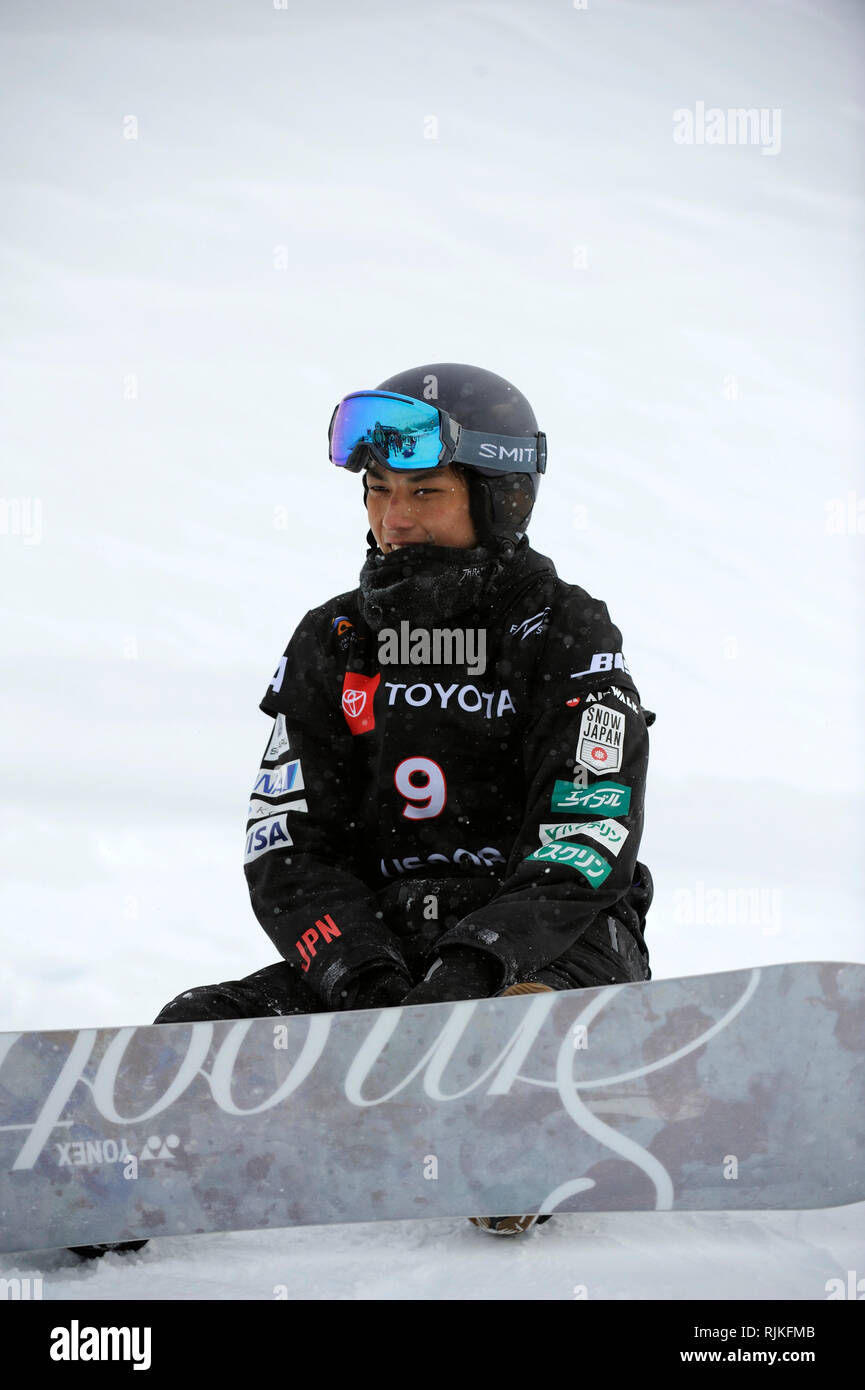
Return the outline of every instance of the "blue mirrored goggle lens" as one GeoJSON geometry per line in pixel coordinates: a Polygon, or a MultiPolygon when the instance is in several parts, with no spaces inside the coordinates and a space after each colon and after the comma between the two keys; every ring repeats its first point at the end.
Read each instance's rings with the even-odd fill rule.
{"type": "Polygon", "coordinates": [[[438,409],[407,397],[372,393],[357,393],[345,398],[338,406],[331,426],[330,457],[334,464],[345,468],[358,446],[367,445],[382,465],[395,469],[419,469],[436,467],[440,462],[443,448],[438,409]]]}

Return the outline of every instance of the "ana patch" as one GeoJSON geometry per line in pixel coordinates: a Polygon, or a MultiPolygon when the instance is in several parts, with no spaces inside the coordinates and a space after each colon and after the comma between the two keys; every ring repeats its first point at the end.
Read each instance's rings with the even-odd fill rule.
{"type": "Polygon", "coordinates": [[[592,771],[603,773],[617,772],[621,768],[626,716],[623,712],[613,710],[605,705],[593,705],[584,710],[581,721],[576,754],[576,763],[592,771]]]}
{"type": "Polygon", "coordinates": [[[274,768],[263,767],[259,769],[252,791],[253,795],[257,794],[268,797],[277,797],[304,789],[304,784],[300,760],[295,760],[274,768]]]}

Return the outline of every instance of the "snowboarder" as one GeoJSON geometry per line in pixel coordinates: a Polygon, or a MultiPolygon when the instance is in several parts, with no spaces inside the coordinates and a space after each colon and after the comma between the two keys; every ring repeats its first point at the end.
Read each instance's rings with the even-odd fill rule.
{"type": "Polygon", "coordinates": [[[652,890],[650,874],[638,861],[651,716],[644,713],[604,604],[557,578],[553,563],[530,549],[526,531],[546,461],[546,440],[525,397],[501,376],[468,365],[432,364],[406,371],[340,402],[330,425],[332,463],[363,474],[370,546],[358,588],[310,611],[292,637],[260,705],[275,721],[251,794],[244,865],[254,912],[283,959],[242,980],[191,990],[165,1007],[156,1022],[366,1008],[491,996],[516,985],[562,989],[650,978],[643,928],[652,890]]]}
{"type": "MultiPolygon", "coordinates": [[[[193,988],[167,1004],[155,1021],[163,1023],[411,1005],[548,989],[571,989],[651,978],[643,931],[653,889],[650,873],[637,859],[643,821],[650,713],[644,710],[605,604],[559,578],[552,562],[530,548],[526,532],[546,462],[546,441],[527,399],[505,379],[481,368],[449,363],[416,367],[342,399],[330,420],[330,458],[339,468],[362,473],[370,544],[358,587],[308,612],[287,646],[259,706],[274,720],[250,795],[244,867],[254,912],[282,959],[240,980],[193,988]]],[[[534,1217],[476,1218],[499,1235],[526,1228],[534,1217]]]]}

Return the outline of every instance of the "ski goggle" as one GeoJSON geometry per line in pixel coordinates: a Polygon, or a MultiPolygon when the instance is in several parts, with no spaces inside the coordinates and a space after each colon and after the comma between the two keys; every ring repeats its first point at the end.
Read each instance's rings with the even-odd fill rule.
{"type": "Polygon", "coordinates": [[[347,396],[335,407],[329,428],[329,458],[335,465],[358,473],[368,461],[367,451],[384,467],[396,470],[432,469],[459,462],[497,472],[545,473],[546,464],[546,438],[543,433],[527,436],[506,436],[463,428],[445,412],[430,403],[387,391],[358,391],[347,396]]]}

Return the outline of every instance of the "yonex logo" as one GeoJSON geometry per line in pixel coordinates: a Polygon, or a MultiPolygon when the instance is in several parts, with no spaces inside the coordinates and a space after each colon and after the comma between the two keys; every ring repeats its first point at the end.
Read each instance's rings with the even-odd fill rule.
{"type": "Polygon", "coordinates": [[[169,1134],[164,1141],[158,1136],[150,1136],[140,1156],[141,1161],[160,1159],[174,1160],[174,1153],[171,1151],[179,1146],[180,1140],[176,1134],[169,1134]]]}
{"type": "Polygon", "coordinates": [[[139,1161],[168,1160],[175,1161],[174,1150],[180,1146],[180,1138],[172,1132],[164,1139],[157,1135],[148,1138],[140,1154],[136,1156],[130,1149],[125,1138],[89,1140],[83,1141],[58,1142],[54,1145],[58,1149],[57,1166],[83,1166],[90,1167],[102,1164],[121,1163],[137,1157],[139,1161]]]}

